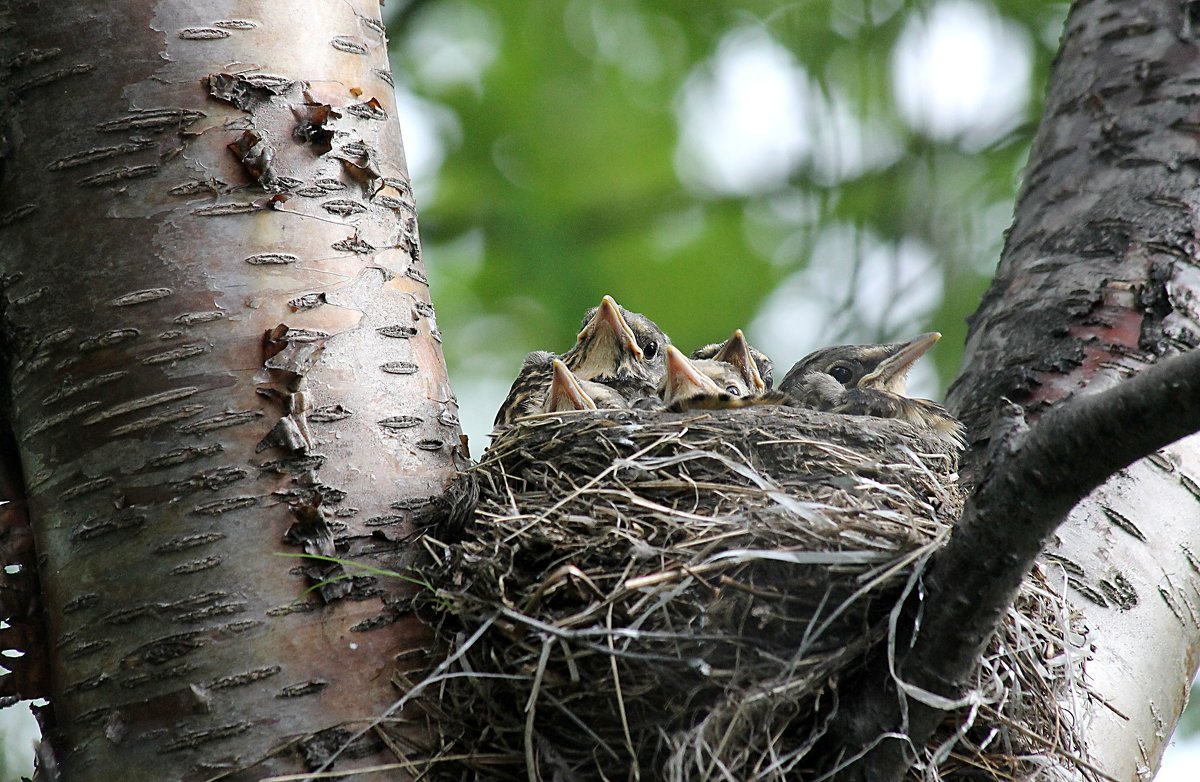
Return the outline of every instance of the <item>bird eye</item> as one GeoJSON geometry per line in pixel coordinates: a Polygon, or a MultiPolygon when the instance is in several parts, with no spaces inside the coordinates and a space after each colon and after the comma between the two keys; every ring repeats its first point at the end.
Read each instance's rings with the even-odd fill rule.
{"type": "Polygon", "coordinates": [[[658,353],[659,347],[657,342],[651,339],[642,349],[645,359],[654,359],[658,353]]]}
{"type": "Polygon", "coordinates": [[[839,364],[830,368],[828,373],[836,380],[840,383],[845,384],[851,379],[852,375],[850,368],[843,364],[839,364]]]}
{"type": "Polygon", "coordinates": [[[741,391],[739,387],[735,385],[729,385],[724,389],[727,393],[734,397],[741,397],[741,391]]]}

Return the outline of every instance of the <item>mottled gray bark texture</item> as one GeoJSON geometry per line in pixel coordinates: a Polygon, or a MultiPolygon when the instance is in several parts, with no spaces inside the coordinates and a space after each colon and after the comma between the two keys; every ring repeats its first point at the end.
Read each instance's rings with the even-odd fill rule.
{"type": "MultiPolygon", "coordinates": [[[[904,678],[950,698],[961,694],[962,677],[947,675],[949,658],[978,646],[977,628],[969,622],[987,600],[961,552],[977,551],[976,573],[1008,574],[1022,567],[1063,512],[1062,491],[1087,492],[1101,465],[1116,466],[1146,450],[1149,431],[1196,431],[1187,421],[1196,413],[1194,355],[1177,361],[1187,379],[1130,386],[1142,396],[1114,403],[1099,419],[1077,414],[1078,432],[1062,431],[1063,415],[1115,395],[1103,393],[1155,363],[1200,344],[1197,309],[1200,214],[1200,4],[1154,1],[1093,0],[1073,6],[1052,76],[1046,106],[997,276],[973,320],[965,365],[947,400],[971,431],[974,446],[964,462],[964,475],[981,487],[967,515],[952,544],[935,559],[916,648],[898,664],[904,678]],[[1003,474],[1005,458],[1022,459],[1013,449],[1045,447],[1050,436],[1065,439],[1056,462],[1031,463],[1025,473],[1003,474]],[[1016,403],[1031,428],[1027,436],[997,423],[1006,399],[1016,403]],[[959,644],[921,642],[921,633],[947,641],[961,627],[959,644]],[[1005,488],[1014,499],[993,496],[1005,488]]],[[[1193,435],[1117,472],[1079,504],[1050,541],[1043,564],[1059,574],[1085,619],[1093,656],[1087,667],[1090,689],[1071,704],[1097,766],[1117,780],[1151,777],[1186,699],[1200,647],[1197,606],[1200,590],[1200,443],[1193,435]]],[[[898,779],[911,755],[898,740],[884,741],[853,778],[898,779]]],[[[911,701],[909,721],[875,713],[860,718],[916,735],[938,714],[911,701]]]]}
{"type": "MultiPolygon", "coordinates": [[[[255,779],[314,768],[397,697],[390,675],[419,655],[425,637],[406,609],[407,583],[368,575],[309,591],[320,579],[348,574],[339,565],[294,556],[317,553],[395,568],[417,510],[443,491],[460,448],[458,424],[423,270],[378,1],[238,3],[231,0],[55,3],[17,0],[0,6],[0,260],[7,422],[15,436],[37,548],[51,654],[52,744],[64,780],[255,779]]],[[[394,735],[374,729],[337,760],[339,768],[394,763],[394,735]]],[[[370,778],[397,779],[395,767],[370,778]]]]}

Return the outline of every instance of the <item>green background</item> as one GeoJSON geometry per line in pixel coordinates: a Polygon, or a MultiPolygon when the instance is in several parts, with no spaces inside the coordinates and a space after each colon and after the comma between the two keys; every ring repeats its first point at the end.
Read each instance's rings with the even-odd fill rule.
{"type": "Polygon", "coordinates": [[[583,311],[606,294],[656,320],[686,352],[740,327],[784,369],[811,349],[829,344],[894,339],[936,329],[946,337],[913,376],[916,390],[936,397],[958,367],[967,322],[995,268],[1066,10],[1066,4],[1028,1],[911,3],[894,0],[821,0],[792,4],[690,0],[523,0],[519,2],[418,1],[385,6],[424,247],[452,377],[476,456],[483,446],[492,416],[526,351],[568,349],[583,311]]]}

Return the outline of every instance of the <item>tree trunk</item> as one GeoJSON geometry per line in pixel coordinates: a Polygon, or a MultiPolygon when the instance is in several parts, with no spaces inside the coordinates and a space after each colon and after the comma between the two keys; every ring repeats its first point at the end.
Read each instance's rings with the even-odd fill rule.
{"type": "MultiPolygon", "coordinates": [[[[1200,345],[1196,297],[1200,290],[1196,236],[1200,226],[1200,122],[1195,89],[1200,80],[1197,3],[1094,0],[1073,6],[1052,76],[1045,109],[997,277],[973,320],[965,365],[947,400],[978,437],[964,474],[976,469],[1001,398],[1021,404],[1031,421],[1075,394],[1102,391],[1158,359],[1200,345]]],[[[1044,561],[1067,585],[1087,624],[1094,654],[1087,668],[1093,697],[1078,692],[1074,708],[1097,764],[1117,779],[1149,779],[1185,702],[1200,652],[1196,605],[1200,589],[1200,440],[1193,436],[1117,474],[1077,507],[1060,530],[1044,561]]]]}
{"type": "MultiPolygon", "coordinates": [[[[377,1],[330,3],[217,1],[48,3],[17,0],[1,7],[0,210],[6,412],[23,472],[52,649],[53,746],[64,780],[256,778],[314,768],[396,699],[390,676],[400,657],[421,647],[422,635],[404,609],[405,582],[279,554],[323,554],[394,567],[416,508],[442,493],[461,443],[423,269],[377,1]],[[308,591],[313,582],[341,575],[356,577],[308,591]]],[[[369,730],[337,762],[366,767],[393,761],[391,734],[369,730]]]]}

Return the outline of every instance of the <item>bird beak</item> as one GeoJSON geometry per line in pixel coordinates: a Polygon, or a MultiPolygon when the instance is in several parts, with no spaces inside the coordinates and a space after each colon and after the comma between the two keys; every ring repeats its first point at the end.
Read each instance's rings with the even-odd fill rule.
{"type": "Polygon", "coordinates": [[[668,407],[678,400],[685,399],[700,395],[720,395],[723,391],[713,380],[699,371],[686,356],[673,346],[667,346],[666,351],[666,370],[661,397],[668,407]]]}
{"type": "Polygon", "coordinates": [[[895,344],[896,352],[881,362],[874,371],[863,377],[859,384],[859,388],[874,388],[905,396],[906,390],[906,378],[913,364],[922,356],[942,337],[939,332],[929,332],[921,335],[907,342],[895,344]]]}
{"type": "Polygon", "coordinates": [[[596,404],[583,388],[576,377],[561,360],[554,359],[552,363],[553,369],[553,377],[547,397],[545,408],[547,412],[557,412],[579,410],[597,410],[596,404]]]}
{"type": "Polygon", "coordinates": [[[610,295],[605,295],[595,314],[579,333],[577,339],[580,344],[594,340],[599,340],[611,346],[611,352],[618,354],[623,351],[631,353],[639,360],[643,359],[643,354],[630,327],[621,314],[618,305],[610,295]]]}
{"type": "Polygon", "coordinates": [[[766,385],[749,350],[749,346],[741,329],[737,329],[713,359],[733,365],[755,393],[761,393],[766,389],[766,385]]]}

